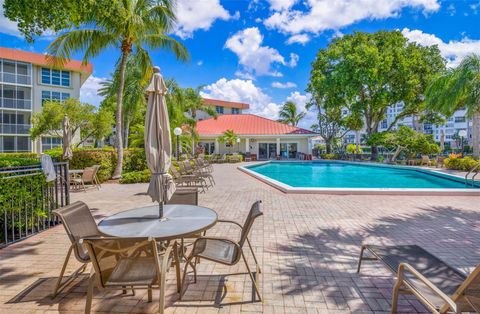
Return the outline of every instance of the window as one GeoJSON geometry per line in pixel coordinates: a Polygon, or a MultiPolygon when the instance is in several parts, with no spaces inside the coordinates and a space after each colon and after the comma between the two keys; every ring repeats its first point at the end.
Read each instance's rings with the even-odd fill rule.
{"type": "Polygon", "coordinates": [[[388,123],[387,120],[383,120],[381,124],[381,128],[384,129],[386,129],[388,127],[388,123]]]}
{"type": "Polygon", "coordinates": [[[459,117],[455,117],[455,122],[457,123],[461,123],[466,122],[466,120],[465,116],[461,116],[459,117]]]}
{"type": "Polygon", "coordinates": [[[70,87],[70,73],[69,71],[57,70],[46,68],[42,68],[41,73],[41,80],[42,84],[70,87]]]}
{"type": "Polygon", "coordinates": [[[64,93],[53,91],[42,91],[42,104],[43,106],[44,102],[49,100],[62,102],[71,97],[69,93],[64,93]]]}
{"type": "Polygon", "coordinates": [[[62,145],[62,138],[54,137],[42,137],[42,151],[44,151],[52,149],[58,147],[62,145]]]}
{"type": "Polygon", "coordinates": [[[220,106],[216,106],[215,111],[216,109],[216,113],[221,114],[225,113],[224,112],[224,108],[220,106]]]}
{"type": "Polygon", "coordinates": [[[239,114],[240,112],[241,111],[237,108],[232,108],[232,114],[239,114]]]}

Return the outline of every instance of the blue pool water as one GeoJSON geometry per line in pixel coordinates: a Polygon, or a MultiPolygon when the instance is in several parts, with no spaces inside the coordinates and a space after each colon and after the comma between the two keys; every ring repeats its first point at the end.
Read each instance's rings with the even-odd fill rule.
{"type": "Polygon", "coordinates": [[[462,180],[457,180],[436,175],[432,172],[419,171],[411,168],[369,165],[356,163],[349,163],[330,161],[322,161],[320,162],[272,162],[261,165],[255,165],[247,167],[250,170],[293,187],[341,188],[441,188],[458,189],[473,188],[470,186],[466,186],[462,180]]]}

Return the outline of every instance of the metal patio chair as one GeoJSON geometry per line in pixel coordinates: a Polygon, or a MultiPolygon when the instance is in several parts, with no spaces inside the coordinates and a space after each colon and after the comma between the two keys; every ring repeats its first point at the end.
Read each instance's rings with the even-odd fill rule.
{"type": "Polygon", "coordinates": [[[382,246],[370,245],[362,245],[357,271],[359,273],[362,260],[379,260],[393,273],[398,276],[392,293],[392,313],[397,313],[399,294],[413,294],[433,313],[445,313],[480,312],[480,265],[476,266],[474,270],[467,276],[417,245],[382,246]],[[370,252],[373,257],[364,257],[364,251],[370,252]]]}
{"type": "Polygon", "coordinates": [[[85,313],[90,313],[94,287],[110,290],[121,290],[125,292],[126,287],[131,287],[132,289],[148,289],[148,302],[152,302],[152,288],[159,288],[159,313],[163,313],[165,304],[165,288],[166,274],[170,267],[173,259],[177,272],[177,289],[179,293],[181,286],[178,253],[176,242],[169,246],[164,250],[160,252],[157,247],[157,242],[152,238],[86,238],[79,241],[85,244],[92,262],[94,270],[90,275],[86,302],[85,313]]]}
{"type": "Polygon", "coordinates": [[[181,186],[194,187],[199,188],[204,192],[208,189],[208,185],[206,181],[202,178],[194,175],[185,175],[181,174],[173,165],[170,168],[170,173],[172,174],[174,181],[177,186],[181,186]]]}
{"type": "Polygon", "coordinates": [[[99,230],[88,206],[84,202],[78,201],[74,203],[55,210],[52,212],[57,215],[61,221],[69,238],[71,243],[53,293],[53,298],[57,295],[59,291],[65,287],[69,283],[85,271],[87,264],[91,261],[87,251],[79,242],[81,238],[94,236],[98,237],[103,235],[99,230]],[[77,260],[83,265],[75,271],[68,279],[62,282],[64,274],[72,252],[77,260]]]}
{"type": "Polygon", "coordinates": [[[76,176],[72,178],[71,177],[71,182],[74,186],[83,188],[84,192],[86,192],[86,189],[85,184],[90,183],[95,187],[98,189],[100,188],[100,183],[99,185],[98,179],[96,175],[99,168],[99,167],[100,166],[96,165],[91,167],[86,167],[80,177],[76,176]]]}
{"type": "MultiPolygon", "coordinates": [[[[246,219],[243,226],[235,221],[223,220],[218,220],[217,223],[231,223],[241,228],[241,235],[238,242],[227,238],[212,237],[204,236],[195,240],[192,250],[187,258],[184,269],[182,282],[185,283],[188,266],[190,265],[194,272],[194,282],[196,282],[196,264],[199,259],[204,259],[229,266],[233,266],[243,259],[257,295],[260,301],[262,300],[257,282],[251,271],[243,251],[243,247],[246,241],[249,247],[256,265],[256,275],[261,274],[261,270],[251,244],[248,238],[248,235],[255,220],[263,214],[260,210],[261,201],[256,201],[252,206],[246,219]]],[[[185,290],[182,285],[181,297],[185,290]]]]}

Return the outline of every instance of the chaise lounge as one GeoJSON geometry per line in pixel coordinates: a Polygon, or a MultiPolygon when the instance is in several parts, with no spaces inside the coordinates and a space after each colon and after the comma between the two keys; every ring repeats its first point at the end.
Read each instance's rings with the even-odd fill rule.
{"type": "Polygon", "coordinates": [[[474,270],[467,276],[417,245],[386,246],[362,245],[357,271],[360,272],[362,260],[377,260],[381,262],[393,273],[397,275],[396,283],[393,289],[392,304],[392,313],[397,313],[397,307],[399,294],[413,294],[433,313],[445,313],[480,312],[480,265],[476,266],[474,270]],[[364,257],[365,250],[370,253],[371,257],[364,257]]]}

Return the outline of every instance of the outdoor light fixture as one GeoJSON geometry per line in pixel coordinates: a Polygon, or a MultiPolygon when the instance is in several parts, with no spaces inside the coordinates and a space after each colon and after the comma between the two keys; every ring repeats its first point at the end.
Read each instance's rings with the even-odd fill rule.
{"type": "Polygon", "coordinates": [[[180,127],[176,127],[174,130],[174,134],[176,135],[176,151],[177,161],[179,161],[179,137],[182,133],[182,129],[180,127]]]}
{"type": "Polygon", "coordinates": [[[237,148],[238,154],[240,152],[239,147],[239,143],[240,145],[241,139],[239,138],[238,137],[236,141],[237,143],[237,148]]]}

